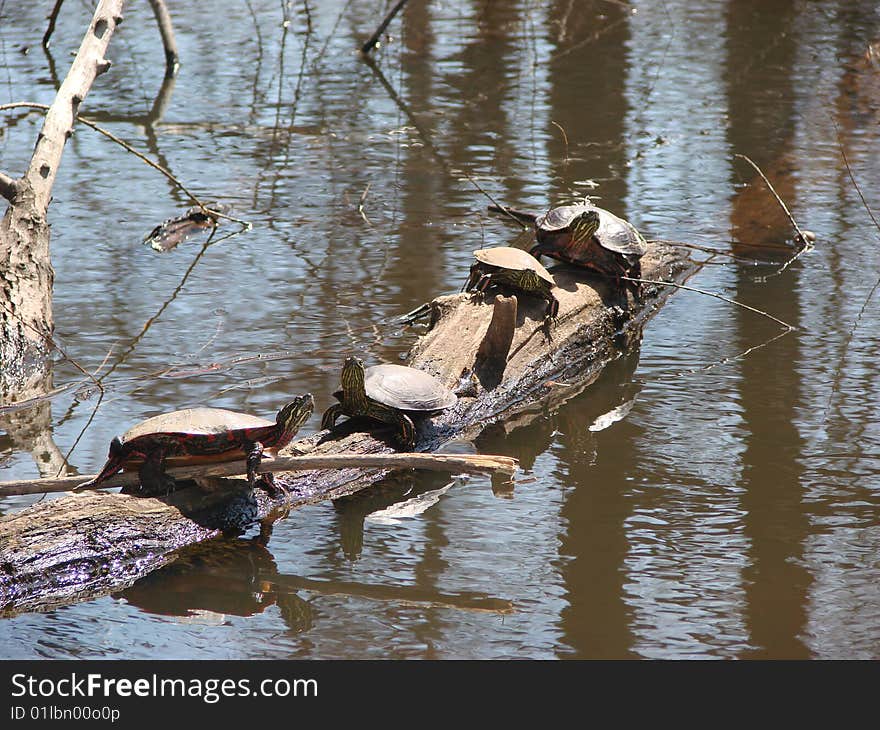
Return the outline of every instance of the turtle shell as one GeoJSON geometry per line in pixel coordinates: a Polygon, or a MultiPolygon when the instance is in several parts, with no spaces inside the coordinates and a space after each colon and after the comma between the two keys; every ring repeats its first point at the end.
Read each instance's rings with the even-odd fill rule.
{"type": "Polygon", "coordinates": [[[538,217],[535,222],[537,228],[548,233],[555,233],[568,227],[576,216],[579,215],[589,207],[594,207],[581,204],[554,207],[544,215],[538,217]]]}
{"type": "Polygon", "coordinates": [[[244,429],[274,426],[275,422],[253,415],[216,408],[196,407],[162,414],[149,418],[126,431],[121,438],[122,444],[140,437],[158,434],[178,435],[183,438],[191,436],[209,435],[244,429]]]}
{"type": "Polygon", "coordinates": [[[644,239],[632,224],[604,209],[588,204],[578,204],[554,208],[536,220],[536,226],[540,232],[551,234],[560,232],[569,226],[576,217],[589,210],[595,210],[599,216],[599,226],[594,235],[594,239],[603,247],[611,251],[628,256],[642,256],[647,253],[647,245],[644,239]]]}
{"type": "Polygon", "coordinates": [[[365,372],[365,390],[368,398],[390,407],[410,411],[433,411],[449,408],[457,402],[457,396],[432,375],[418,369],[400,365],[386,363],[367,368],[365,372]]]}
{"type": "Polygon", "coordinates": [[[518,271],[532,270],[542,279],[551,285],[555,285],[555,281],[549,271],[532,255],[521,249],[508,246],[492,247],[473,251],[473,255],[479,262],[500,268],[518,271]]]}

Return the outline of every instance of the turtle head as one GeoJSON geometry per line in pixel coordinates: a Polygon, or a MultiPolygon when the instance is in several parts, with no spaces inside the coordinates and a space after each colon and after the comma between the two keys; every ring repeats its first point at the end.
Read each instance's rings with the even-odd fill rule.
{"type": "Polygon", "coordinates": [[[295,434],[311,415],[314,409],[314,400],[311,394],[309,393],[303,395],[297,396],[289,403],[284,406],[278,413],[276,418],[276,422],[283,432],[291,435],[295,434]]]}
{"type": "Polygon", "coordinates": [[[359,358],[355,356],[349,356],[344,362],[341,375],[341,381],[342,389],[345,394],[346,399],[350,399],[364,396],[365,392],[365,367],[363,361],[359,358]]]}
{"type": "Polygon", "coordinates": [[[118,457],[122,455],[123,448],[123,444],[120,437],[116,436],[111,440],[108,454],[108,458],[118,457]]]}
{"type": "Polygon", "coordinates": [[[588,208],[574,218],[571,222],[570,227],[573,240],[577,242],[587,241],[595,234],[599,227],[600,223],[600,218],[599,213],[596,209],[588,208]]]}
{"type": "Polygon", "coordinates": [[[77,492],[87,488],[94,487],[100,484],[120,470],[127,455],[122,440],[117,436],[111,440],[109,448],[108,457],[100,472],[93,478],[74,487],[72,490],[77,492]]]}

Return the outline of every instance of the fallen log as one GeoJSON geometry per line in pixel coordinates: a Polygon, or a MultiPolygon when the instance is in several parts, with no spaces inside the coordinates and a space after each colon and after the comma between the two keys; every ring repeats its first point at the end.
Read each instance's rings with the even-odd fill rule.
{"type": "MultiPolygon", "coordinates": [[[[545,301],[523,295],[514,310],[508,298],[488,299],[466,294],[437,297],[430,305],[430,322],[407,356],[408,364],[430,372],[459,393],[458,404],[438,415],[417,421],[416,449],[423,452],[437,452],[449,442],[473,439],[489,424],[524,414],[538,406],[553,407],[573,396],[596,378],[603,367],[640,340],[643,326],[673,288],[646,283],[641,302],[582,271],[561,265],[552,270],[559,287],[560,314],[548,331],[544,324],[545,301]],[[496,305],[506,310],[494,317],[496,305]]],[[[65,496],[0,519],[0,610],[10,613],[43,609],[120,590],[170,561],[179,548],[223,534],[236,534],[284,510],[355,493],[388,475],[388,468],[351,468],[275,475],[289,492],[271,499],[263,490],[251,490],[243,480],[224,480],[224,487],[211,490],[194,486],[181,489],[162,499],[146,499],[108,493],[91,493],[65,496]]],[[[389,454],[395,451],[392,431],[353,418],[335,429],[293,442],[282,455],[389,454]]],[[[682,282],[699,268],[680,248],[654,243],[642,261],[642,275],[646,280],[682,282]]]]}

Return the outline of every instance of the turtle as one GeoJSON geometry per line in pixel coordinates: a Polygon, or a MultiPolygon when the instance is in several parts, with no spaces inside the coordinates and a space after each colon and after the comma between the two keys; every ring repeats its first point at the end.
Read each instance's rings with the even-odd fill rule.
{"type": "Polygon", "coordinates": [[[324,412],[321,425],[322,429],[332,429],[338,417],[344,415],[351,417],[363,416],[394,425],[398,428],[398,439],[403,446],[412,451],[415,445],[415,429],[411,415],[435,412],[447,409],[457,402],[457,396],[432,375],[419,369],[395,364],[385,363],[365,368],[362,359],[351,355],[344,362],[341,374],[341,389],[333,394],[339,401],[324,412]]]}
{"type": "MultiPolygon", "coordinates": [[[[631,223],[606,210],[587,202],[553,208],[535,220],[536,244],[529,251],[537,259],[544,255],[616,278],[619,283],[622,276],[640,278],[641,274],[640,259],[647,251],[646,241],[631,223]]],[[[635,285],[634,295],[640,297],[640,286],[634,282],[627,282],[635,285]]]]}
{"type": "Polygon", "coordinates": [[[491,248],[475,250],[473,254],[478,261],[471,266],[469,277],[465,285],[466,290],[484,292],[490,284],[499,284],[537,295],[547,301],[547,317],[555,318],[559,309],[559,302],[553,293],[555,282],[549,271],[531,254],[521,249],[508,246],[500,246],[491,248]]]}
{"type": "MultiPolygon", "coordinates": [[[[273,454],[290,442],[315,409],[312,394],[297,396],[280,410],[274,422],[254,415],[217,408],[203,407],[190,408],[157,415],[135,425],[121,436],[112,439],[106,463],[96,477],[76,487],[74,491],[97,486],[119,471],[138,469],[141,482],[140,494],[149,495],[168,493],[176,487],[176,481],[164,471],[165,466],[201,463],[212,463],[246,458],[248,482],[253,488],[263,453],[273,454]]],[[[262,483],[271,494],[276,491],[271,472],[262,476],[262,483]]]]}

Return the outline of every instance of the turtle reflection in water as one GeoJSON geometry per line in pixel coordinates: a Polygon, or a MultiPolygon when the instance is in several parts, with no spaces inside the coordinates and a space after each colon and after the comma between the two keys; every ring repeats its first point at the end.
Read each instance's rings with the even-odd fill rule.
{"type": "Polygon", "coordinates": [[[333,394],[340,402],[327,409],[322,418],[322,429],[332,429],[337,419],[342,415],[352,417],[363,416],[396,426],[398,439],[405,448],[412,450],[415,446],[415,427],[410,414],[436,412],[450,407],[457,402],[457,396],[437,379],[422,370],[395,364],[382,364],[365,368],[363,363],[358,357],[349,357],[345,360],[341,375],[341,389],[333,394]]]}
{"type": "Polygon", "coordinates": [[[469,277],[465,285],[465,290],[483,292],[492,284],[504,286],[541,297],[547,301],[547,318],[555,318],[559,309],[559,302],[553,292],[555,285],[553,277],[541,263],[532,255],[518,248],[506,246],[481,249],[472,252],[477,261],[472,265],[469,277]]]}
{"type": "MultiPolygon", "coordinates": [[[[253,415],[216,408],[190,408],[159,415],[141,422],[111,441],[108,459],[99,474],[93,479],[77,487],[75,491],[97,486],[122,469],[138,470],[141,483],[141,494],[148,496],[166,494],[176,488],[176,481],[164,471],[165,467],[246,459],[248,483],[253,487],[256,483],[260,462],[264,453],[274,454],[289,443],[313,412],[314,402],[310,393],[295,398],[280,410],[274,422],[253,415]]],[[[278,492],[270,472],[262,475],[260,483],[271,495],[278,492]]]]}
{"type": "MultiPolygon", "coordinates": [[[[615,278],[620,283],[622,277],[641,278],[640,258],[647,252],[647,243],[638,231],[627,221],[603,209],[589,203],[555,207],[544,215],[537,218],[535,224],[537,243],[529,252],[538,259],[543,255],[615,278]]],[[[641,294],[641,288],[638,282],[627,282],[638,299],[641,294]]]]}

